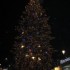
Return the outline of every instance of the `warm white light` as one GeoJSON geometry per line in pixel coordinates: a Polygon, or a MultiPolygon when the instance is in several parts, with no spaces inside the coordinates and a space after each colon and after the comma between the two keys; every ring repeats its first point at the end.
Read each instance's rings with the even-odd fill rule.
{"type": "Polygon", "coordinates": [[[22,45],[21,48],[24,48],[26,46],[22,45]]]}
{"type": "Polygon", "coordinates": [[[1,63],[0,65],[1,67],[1,63]]]}
{"type": "Polygon", "coordinates": [[[30,55],[27,54],[24,56],[28,57],[30,55]]]}
{"type": "Polygon", "coordinates": [[[41,47],[39,44],[38,47],[41,47]]]}
{"type": "Polygon", "coordinates": [[[8,60],[8,58],[5,58],[5,60],[8,60]]]}
{"type": "Polygon", "coordinates": [[[24,34],[24,32],[21,33],[24,34]]]}
{"type": "Polygon", "coordinates": [[[36,57],[32,57],[33,61],[35,58],[36,57]]]}
{"type": "Polygon", "coordinates": [[[39,62],[41,59],[39,56],[38,58],[39,62]]]}
{"type": "Polygon", "coordinates": [[[65,54],[67,52],[64,50],[62,50],[62,54],[65,54]]]}
{"type": "Polygon", "coordinates": [[[62,69],[58,66],[59,67],[55,67],[54,70],[60,70],[62,69]]]}

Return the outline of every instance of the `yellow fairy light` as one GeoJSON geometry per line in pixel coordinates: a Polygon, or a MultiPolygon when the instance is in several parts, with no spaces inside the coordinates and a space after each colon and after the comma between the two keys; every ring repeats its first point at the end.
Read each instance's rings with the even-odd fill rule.
{"type": "Polygon", "coordinates": [[[24,48],[26,46],[22,45],[21,48],[24,48]]]}
{"type": "Polygon", "coordinates": [[[41,59],[39,56],[38,58],[39,62],[41,59]]]}
{"type": "Polygon", "coordinates": [[[55,66],[54,70],[62,70],[60,66],[56,67],[55,66]]]}
{"type": "Polygon", "coordinates": [[[33,55],[32,59],[34,60],[35,58],[33,55]]]}
{"type": "Polygon", "coordinates": [[[62,50],[62,54],[65,54],[67,52],[64,50],[62,50]]]}

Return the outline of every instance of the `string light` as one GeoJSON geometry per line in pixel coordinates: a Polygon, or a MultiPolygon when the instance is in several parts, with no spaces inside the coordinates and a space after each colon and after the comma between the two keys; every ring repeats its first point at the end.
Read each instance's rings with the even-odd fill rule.
{"type": "Polygon", "coordinates": [[[5,58],[5,60],[8,60],[8,58],[5,58]]]}
{"type": "Polygon", "coordinates": [[[0,65],[1,67],[1,63],[0,65]]]}
{"type": "Polygon", "coordinates": [[[41,59],[39,56],[38,58],[39,62],[41,59]]]}
{"type": "MultiPolygon", "coordinates": [[[[46,70],[45,69],[46,68],[47,70],[49,69],[47,69],[49,66],[50,69],[50,62],[46,59],[44,60],[44,56],[45,57],[47,56],[44,54],[48,54],[49,55],[48,58],[51,59],[49,56],[50,56],[51,56],[49,51],[48,50],[49,53],[45,52],[46,49],[45,47],[42,47],[45,46],[45,42],[49,41],[49,38],[47,38],[51,36],[48,36],[48,33],[49,32],[50,32],[47,25],[47,19],[46,20],[44,16],[40,16],[44,14],[42,10],[41,9],[41,8],[38,3],[39,0],[30,0],[30,4],[29,2],[28,4],[25,8],[26,10],[23,17],[22,15],[21,18],[24,19],[20,22],[22,23],[19,29],[20,31],[20,29],[24,30],[19,32],[21,33],[19,37],[22,39],[19,39],[18,38],[20,45],[20,46],[16,48],[17,52],[16,50],[16,56],[17,60],[16,58],[16,63],[17,67],[16,65],[17,69],[21,70],[20,69],[19,66],[19,64],[22,70],[24,69],[25,70],[27,69],[28,70],[29,68],[33,69],[31,68],[32,66],[34,70],[35,66],[34,68],[34,63],[38,64],[37,63],[37,62],[41,64],[40,66],[43,66],[43,67],[43,68],[40,69],[42,69],[46,70]],[[44,66],[45,65],[42,65],[41,61],[43,61],[41,60],[45,61],[46,61],[48,62],[45,62],[49,64],[48,67],[47,68],[46,67],[44,68],[44,66]],[[25,66],[22,67],[22,65],[25,63],[25,66]],[[47,34],[45,31],[48,31],[47,34]],[[45,28],[46,26],[47,26],[47,28],[45,28]],[[23,60],[24,62],[24,63],[22,62],[23,60]],[[28,65],[29,62],[30,65],[28,65]],[[45,50],[43,50],[44,48],[45,50]],[[25,60],[24,58],[25,56],[25,60]],[[46,39],[48,40],[45,40],[46,39]],[[22,40],[22,43],[21,41],[22,40]],[[43,43],[43,46],[42,45],[43,43]]],[[[48,43],[46,43],[47,47],[49,47],[48,43]]],[[[39,68],[38,66],[37,70],[41,68],[39,68]]],[[[19,45],[18,43],[17,47],[19,45]]]]}
{"type": "Polygon", "coordinates": [[[39,44],[38,47],[41,47],[39,44]]]}
{"type": "Polygon", "coordinates": [[[21,48],[24,48],[26,46],[22,45],[21,48]]]}
{"type": "Polygon", "coordinates": [[[29,57],[28,53],[27,55],[26,53],[25,57],[29,57]]]}
{"type": "Polygon", "coordinates": [[[34,60],[35,58],[33,55],[32,59],[34,60]]]}
{"type": "Polygon", "coordinates": [[[64,50],[62,50],[62,54],[65,54],[67,52],[64,50]]]}
{"type": "Polygon", "coordinates": [[[21,33],[24,34],[24,32],[21,33]]]}

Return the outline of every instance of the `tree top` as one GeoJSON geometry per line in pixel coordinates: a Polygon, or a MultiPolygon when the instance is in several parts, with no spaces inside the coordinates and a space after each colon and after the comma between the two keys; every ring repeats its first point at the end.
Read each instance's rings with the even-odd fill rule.
{"type": "Polygon", "coordinates": [[[35,3],[39,3],[39,0],[30,0],[30,2],[28,2],[34,4],[35,3]]]}

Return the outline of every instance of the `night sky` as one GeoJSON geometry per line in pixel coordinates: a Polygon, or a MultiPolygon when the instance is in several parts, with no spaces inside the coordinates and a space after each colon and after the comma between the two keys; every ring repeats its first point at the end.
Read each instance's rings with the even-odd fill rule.
{"type": "MultiPolygon", "coordinates": [[[[62,49],[65,49],[66,51],[66,55],[68,55],[69,57],[70,53],[69,50],[70,52],[70,5],[68,1],[67,0],[63,1],[59,0],[42,0],[40,1],[43,7],[46,11],[47,16],[48,14],[49,20],[49,24],[51,25],[52,33],[55,38],[53,41],[53,48],[54,48],[59,52],[61,52],[62,49]]],[[[28,0],[21,0],[17,1],[19,0],[14,1],[10,0],[8,1],[4,0],[6,1],[3,0],[2,3],[1,8],[2,6],[1,15],[0,30],[0,63],[1,61],[3,62],[6,57],[7,57],[9,61],[13,59],[9,57],[12,57],[12,53],[11,55],[10,51],[13,46],[14,42],[14,38],[16,35],[15,30],[14,32],[15,27],[18,23],[18,21],[21,15],[22,15],[22,11],[24,11],[24,8],[25,6],[28,2],[28,0]]]]}

